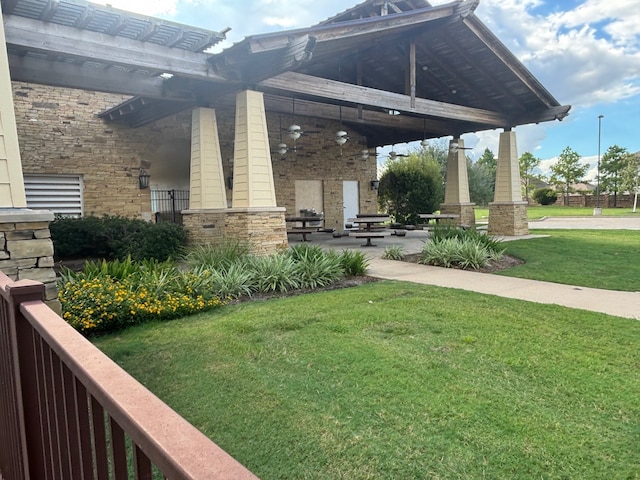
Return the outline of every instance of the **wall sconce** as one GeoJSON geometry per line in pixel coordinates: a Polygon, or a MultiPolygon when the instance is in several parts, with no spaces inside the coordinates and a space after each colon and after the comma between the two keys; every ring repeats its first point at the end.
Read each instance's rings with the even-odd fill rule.
{"type": "Polygon", "coordinates": [[[380,184],[379,180],[371,180],[370,183],[370,189],[374,191],[378,190],[379,188],[379,184],[380,184]]]}
{"type": "Polygon", "coordinates": [[[231,190],[233,189],[233,176],[228,176],[226,180],[227,180],[227,188],[231,190]]]}
{"type": "Polygon", "coordinates": [[[145,189],[149,188],[150,175],[145,172],[145,170],[141,170],[139,176],[139,188],[141,189],[145,189]]]}

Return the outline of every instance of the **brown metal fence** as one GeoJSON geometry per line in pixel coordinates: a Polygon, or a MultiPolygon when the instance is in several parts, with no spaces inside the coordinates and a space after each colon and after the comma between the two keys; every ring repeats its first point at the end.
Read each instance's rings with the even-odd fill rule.
{"type": "Polygon", "coordinates": [[[227,480],[256,479],[254,475],[156,397],[102,353],[44,304],[44,287],[41,283],[25,280],[13,282],[0,271],[0,442],[0,480],[115,479],[223,479],[227,480]]]}
{"type": "Polygon", "coordinates": [[[151,193],[152,208],[155,213],[155,219],[156,223],[170,222],[182,225],[183,221],[182,210],[187,210],[189,206],[190,193],[189,190],[177,190],[152,190],[151,193]]]}

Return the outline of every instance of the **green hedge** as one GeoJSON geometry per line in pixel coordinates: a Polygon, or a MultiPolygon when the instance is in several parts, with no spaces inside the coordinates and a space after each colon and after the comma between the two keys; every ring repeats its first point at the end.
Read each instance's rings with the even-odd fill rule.
{"type": "Polygon", "coordinates": [[[130,256],[133,260],[154,259],[162,261],[179,256],[183,250],[186,243],[186,231],[179,225],[168,223],[155,224],[138,219],[130,219],[119,216],[88,216],[80,218],[70,218],[60,217],[55,219],[50,226],[51,234],[54,245],[56,260],[67,258],[81,258],[124,259],[130,256]]]}

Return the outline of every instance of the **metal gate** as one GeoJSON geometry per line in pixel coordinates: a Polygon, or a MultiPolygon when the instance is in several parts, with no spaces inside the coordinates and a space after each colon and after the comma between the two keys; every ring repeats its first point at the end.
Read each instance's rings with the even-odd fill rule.
{"type": "Polygon", "coordinates": [[[181,211],[189,208],[189,190],[152,190],[151,195],[152,209],[155,213],[155,219],[156,223],[168,222],[183,225],[183,220],[181,211]]]}

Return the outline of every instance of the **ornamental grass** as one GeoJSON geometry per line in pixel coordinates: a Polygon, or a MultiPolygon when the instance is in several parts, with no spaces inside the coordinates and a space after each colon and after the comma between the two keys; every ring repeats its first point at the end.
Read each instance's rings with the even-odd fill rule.
{"type": "Polygon", "coordinates": [[[225,245],[220,252],[211,246],[199,247],[185,257],[188,270],[179,269],[172,261],[159,262],[152,260],[136,262],[128,258],[123,261],[88,262],[83,272],[75,273],[68,270],[63,272],[58,288],[63,318],[81,333],[89,336],[107,333],[145,322],[168,320],[222,306],[228,300],[257,293],[282,292],[298,289],[311,289],[329,285],[348,275],[362,274],[366,271],[367,259],[361,254],[326,252],[317,247],[295,247],[288,251],[262,257],[249,256],[243,248],[225,245]]]}

